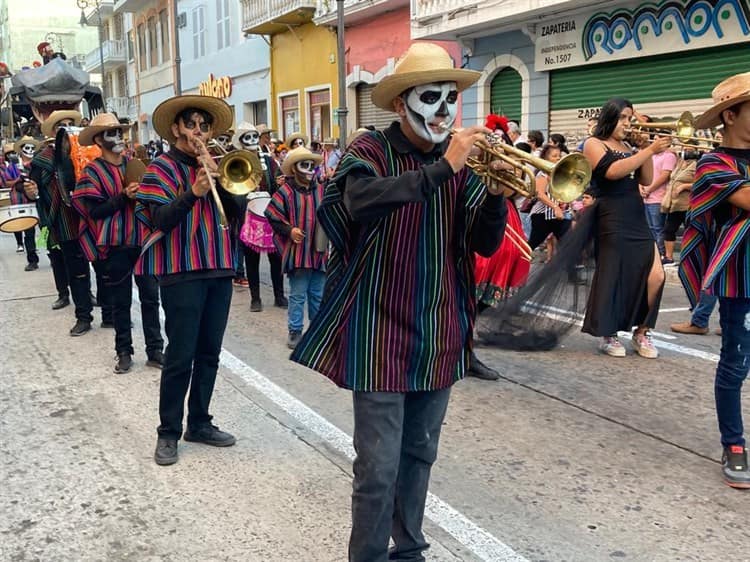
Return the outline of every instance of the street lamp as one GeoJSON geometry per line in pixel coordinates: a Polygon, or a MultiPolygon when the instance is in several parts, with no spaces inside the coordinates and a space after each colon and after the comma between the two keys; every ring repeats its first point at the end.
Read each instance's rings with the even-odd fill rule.
{"type": "Polygon", "coordinates": [[[99,0],[76,0],[76,4],[81,10],[81,15],[79,23],[82,27],[89,25],[85,14],[85,10],[95,6],[96,7],[98,22],[97,27],[98,31],[101,81],[102,97],[106,100],[104,62],[103,50],[102,31],[101,6],[99,0]]]}

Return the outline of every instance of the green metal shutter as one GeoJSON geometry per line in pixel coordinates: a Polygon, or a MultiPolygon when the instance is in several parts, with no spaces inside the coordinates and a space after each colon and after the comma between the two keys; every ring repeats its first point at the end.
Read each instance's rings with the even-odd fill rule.
{"type": "Polygon", "coordinates": [[[521,122],[521,97],[522,79],[519,73],[512,68],[506,67],[499,71],[493,79],[491,83],[490,93],[491,103],[490,109],[492,113],[506,115],[509,119],[521,122]]]}
{"type": "MultiPolygon", "coordinates": [[[[750,42],[722,47],[677,53],[666,55],[551,71],[550,82],[550,110],[571,109],[581,107],[601,107],[606,100],[617,96],[626,98],[635,104],[639,103],[710,98],[713,87],[725,78],[738,73],[747,72],[750,58],[748,49],[750,42]]],[[[494,80],[492,100],[494,105],[494,80]]]]}

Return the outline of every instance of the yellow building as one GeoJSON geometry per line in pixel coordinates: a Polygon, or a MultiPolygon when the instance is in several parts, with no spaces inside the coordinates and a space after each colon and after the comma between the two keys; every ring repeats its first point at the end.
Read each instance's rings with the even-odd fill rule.
{"type": "Polygon", "coordinates": [[[271,99],[271,119],[280,137],[285,138],[293,132],[302,132],[311,140],[321,141],[327,137],[338,137],[338,125],[335,121],[333,108],[338,106],[337,61],[337,36],[329,28],[317,26],[311,23],[316,3],[296,0],[288,0],[278,3],[269,12],[265,2],[245,3],[243,30],[247,33],[270,35],[271,99]]]}

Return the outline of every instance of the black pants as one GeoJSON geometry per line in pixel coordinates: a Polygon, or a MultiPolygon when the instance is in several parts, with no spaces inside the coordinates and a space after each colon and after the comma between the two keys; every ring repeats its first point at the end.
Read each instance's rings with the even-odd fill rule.
{"type": "Polygon", "coordinates": [[[687,211],[673,211],[666,215],[665,223],[662,232],[664,241],[669,241],[673,242],[676,241],[676,234],[680,227],[684,222],[686,217],[687,211]]]}
{"type": "Polygon", "coordinates": [[[68,282],[75,307],[75,315],[78,321],[93,322],[92,312],[93,308],[90,293],[91,284],[89,263],[85,258],[78,239],[61,242],[60,247],[64,258],[64,262],[67,274],[68,282]]]}
{"type": "Polygon", "coordinates": [[[161,287],[162,304],[165,312],[165,330],[168,340],[165,363],[161,375],[159,410],[161,424],[157,430],[161,437],[177,439],[181,437],[185,397],[189,388],[187,424],[189,428],[196,428],[210,424],[209,407],[218,368],[223,337],[227,322],[232,293],[232,277],[189,280],[161,287]]]}
{"type": "Polygon", "coordinates": [[[353,466],[354,474],[352,504],[352,529],[349,546],[349,562],[385,562],[389,560],[410,561],[425,561],[422,552],[430,547],[421,532],[431,468],[436,459],[440,432],[450,396],[449,388],[440,391],[399,393],[377,392],[354,392],[354,447],[357,455],[353,466]],[[388,547],[390,536],[396,545],[389,554],[388,547]]]}
{"type": "Polygon", "coordinates": [[[531,219],[532,229],[529,238],[529,245],[533,252],[550,234],[554,234],[555,238],[559,240],[565,235],[571,226],[572,221],[567,219],[545,219],[544,213],[531,214],[531,219]]]}
{"type": "MultiPolygon", "coordinates": [[[[133,354],[131,322],[133,268],[140,254],[140,248],[111,248],[106,259],[101,262],[103,266],[102,275],[104,286],[105,301],[112,307],[112,319],[115,330],[115,350],[117,354],[124,353],[133,354]]],[[[135,281],[138,288],[144,336],[147,356],[152,357],[155,352],[162,350],[164,343],[161,334],[159,315],[159,304],[158,283],[155,277],[136,275],[135,281]]],[[[104,317],[104,307],[102,311],[104,317]]]]}
{"type": "MultiPolygon", "coordinates": [[[[252,299],[260,299],[260,277],[259,273],[260,259],[261,254],[243,244],[242,245],[245,257],[246,271],[250,291],[252,299]]],[[[277,298],[284,296],[284,288],[283,277],[281,269],[281,256],[276,252],[267,254],[269,262],[274,295],[277,298]]]]}
{"type": "Polygon", "coordinates": [[[69,291],[67,271],[65,266],[65,262],[63,254],[61,250],[57,248],[53,249],[48,249],[48,255],[53,273],[53,275],[58,297],[62,299],[69,298],[69,291]]]}
{"type": "Polygon", "coordinates": [[[18,246],[23,245],[25,249],[28,263],[39,263],[39,258],[37,252],[35,234],[36,228],[32,227],[24,231],[14,233],[16,240],[18,246]]]}

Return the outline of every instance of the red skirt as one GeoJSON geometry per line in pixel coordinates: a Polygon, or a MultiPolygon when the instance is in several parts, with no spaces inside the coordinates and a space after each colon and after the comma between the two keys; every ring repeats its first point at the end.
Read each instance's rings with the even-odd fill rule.
{"type": "Polygon", "coordinates": [[[504,237],[497,251],[489,259],[476,254],[475,273],[476,293],[477,301],[492,306],[514,295],[525,283],[528,277],[530,268],[531,251],[525,236],[519,214],[513,202],[507,198],[507,223],[504,237]]]}

